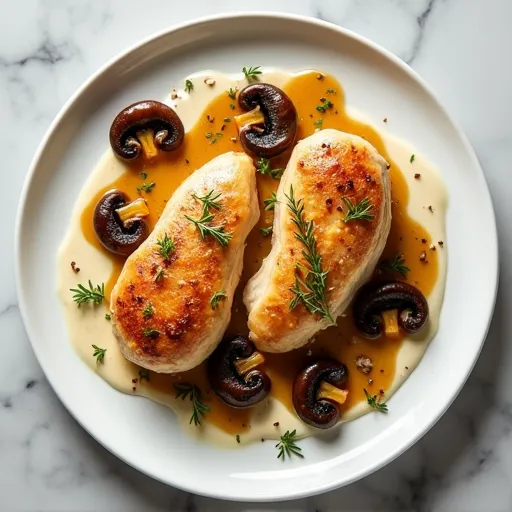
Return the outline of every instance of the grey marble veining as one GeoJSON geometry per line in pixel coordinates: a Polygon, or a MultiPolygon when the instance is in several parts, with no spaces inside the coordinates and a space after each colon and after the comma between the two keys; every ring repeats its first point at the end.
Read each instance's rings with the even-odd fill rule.
{"type": "Polygon", "coordinates": [[[451,408],[423,440],[385,468],[355,484],[321,496],[282,504],[236,504],[195,497],[156,482],[123,464],[89,437],[60,404],[37,364],[24,331],[16,303],[12,250],[16,207],[22,184],[34,151],[53,117],[77,87],[98,67],[128,45],[171,24],[203,15],[241,9],[244,5],[234,0],[179,2],[112,0],[95,1],[29,0],[3,4],[0,25],[0,89],[3,196],[2,200],[0,318],[2,350],[0,360],[0,511],[224,511],[394,511],[512,511],[512,360],[510,311],[512,304],[512,202],[509,197],[512,186],[512,126],[512,59],[511,0],[259,0],[257,8],[306,14],[345,26],[384,45],[422,74],[466,131],[484,167],[495,204],[500,237],[501,281],[495,315],[484,350],[469,380],[451,408]]]}

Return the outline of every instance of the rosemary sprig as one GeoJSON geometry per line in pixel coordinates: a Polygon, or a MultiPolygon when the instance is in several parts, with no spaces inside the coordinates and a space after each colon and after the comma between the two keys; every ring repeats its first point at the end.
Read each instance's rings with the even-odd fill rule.
{"type": "Polygon", "coordinates": [[[231,88],[227,91],[226,92],[227,94],[230,99],[235,100],[236,98],[236,90],[232,88],[231,88]]]}
{"type": "Polygon", "coordinates": [[[349,198],[343,197],[342,199],[347,207],[348,211],[343,220],[345,223],[354,220],[374,220],[374,215],[370,213],[374,206],[372,205],[367,197],[364,198],[354,205],[349,198]]]}
{"type": "Polygon", "coordinates": [[[188,383],[184,383],[180,384],[174,384],[174,387],[177,393],[176,399],[180,398],[184,400],[188,397],[192,404],[193,410],[189,423],[190,425],[193,421],[195,426],[199,426],[201,423],[201,419],[206,413],[210,412],[210,408],[203,403],[201,391],[196,385],[192,385],[188,383]]]}
{"type": "Polygon", "coordinates": [[[154,308],[151,303],[148,302],[144,308],[142,312],[143,317],[144,319],[148,319],[153,316],[154,312],[154,308]]]}
{"type": "Polygon", "coordinates": [[[107,349],[103,349],[93,344],[92,346],[94,350],[93,355],[96,359],[96,361],[97,365],[104,364],[104,359],[107,349]]]}
{"type": "Polygon", "coordinates": [[[326,98],[322,98],[321,100],[321,104],[316,106],[316,110],[320,112],[324,113],[329,109],[333,107],[333,103],[328,99],[326,98]]]}
{"type": "Polygon", "coordinates": [[[298,230],[295,234],[296,238],[301,241],[305,248],[302,253],[309,267],[298,263],[296,267],[295,284],[291,289],[295,296],[290,303],[290,310],[293,310],[301,301],[311,314],[318,314],[334,325],[334,321],[329,310],[326,295],[326,283],[328,272],[323,270],[321,257],[317,250],[316,239],[314,235],[314,221],[305,221],[304,207],[303,198],[296,201],[294,195],[293,188],[291,185],[289,195],[285,194],[288,202],[287,206],[292,215],[292,220],[298,230]],[[299,271],[305,271],[305,277],[303,280],[299,275],[299,271]]]}
{"type": "Polygon", "coordinates": [[[104,282],[99,285],[93,286],[91,280],[88,281],[89,286],[89,290],[81,284],[77,284],[77,288],[69,290],[74,293],[73,299],[77,304],[79,306],[85,303],[91,302],[98,305],[102,303],[104,298],[104,282]]]}
{"type": "Polygon", "coordinates": [[[399,273],[403,278],[407,279],[407,273],[410,272],[410,268],[405,265],[405,260],[402,254],[397,254],[390,260],[381,262],[380,266],[385,269],[387,269],[399,273]]]}
{"type": "Polygon", "coordinates": [[[214,293],[210,300],[210,304],[212,309],[213,310],[217,309],[221,300],[225,300],[227,297],[227,293],[223,290],[221,290],[214,293]]]}
{"type": "Polygon", "coordinates": [[[143,192],[150,193],[155,186],[157,184],[154,182],[149,183],[143,182],[143,184],[139,187],[137,187],[137,191],[140,193],[143,192]]]}
{"type": "Polygon", "coordinates": [[[159,248],[158,251],[165,261],[169,261],[170,255],[174,252],[175,246],[174,241],[168,237],[167,233],[164,233],[164,235],[161,239],[157,239],[156,244],[159,248]]]}
{"type": "Polygon", "coordinates": [[[271,176],[272,178],[277,180],[280,179],[285,169],[283,168],[276,168],[275,170],[269,160],[264,158],[260,158],[257,162],[257,169],[261,174],[271,176]]]}
{"type": "Polygon", "coordinates": [[[215,216],[209,212],[207,205],[204,205],[202,215],[200,219],[194,219],[188,216],[185,216],[189,221],[195,224],[198,229],[202,239],[205,239],[208,235],[212,237],[223,247],[227,246],[233,235],[225,232],[225,226],[211,226],[210,224],[215,216]]]}
{"type": "Polygon", "coordinates": [[[278,202],[276,192],[273,192],[270,197],[264,200],[264,209],[267,211],[273,211],[275,208],[276,203],[278,202]]]}
{"type": "Polygon", "coordinates": [[[366,389],[364,389],[364,391],[367,401],[368,405],[369,405],[373,408],[379,412],[384,413],[388,413],[388,407],[386,403],[385,402],[381,402],[380,399],[377,399],[377,395],[372,396],[368,393],[366,389]]]}
{"type": "Polygon", "coordinates": [[[280,438],[280,442],[276,444],[276,448],[279,450],[277,458],[282,458],[284,461],[287,455],[290,459],[294,455],[304,459],[304,456],[301,452],[301,448],[297,446],[296,441],[296,430],[291,431],[293,432],[288,431],[280,438]]]}
{"type": "Polygon", "coordinates": [[[263,237],[267,237],[271,235],[273,231],[273,226],[271,225],[269,226],[264,228],[260,228],[260,233],[263,237]]]}
{"type": "Polygon", "coordinates": [[[260,70],[260,66],[255,66],[257,67],[243,67],[243,72],[248,81],[254,81],[259,79],[258,75],[262,75],[262,71],[260,70]]]}
{"type": "Polygon", "coordinates": [[[213,208],[219,210],[222,205],[220,201],[216,201],[221,195],[221,193],[217,193],[212,189],[204,196],[197,196],[196,194],[192,194],[193,198],[197,200],[202,202],[205,207],[209,208],[213,208]]]}
{"type": "Polygon", "coordinates": [[[185,82],[185,91],[190,94],[190,93],[194,88],[193,82],[189,79],[188,78],[185,82]]]}

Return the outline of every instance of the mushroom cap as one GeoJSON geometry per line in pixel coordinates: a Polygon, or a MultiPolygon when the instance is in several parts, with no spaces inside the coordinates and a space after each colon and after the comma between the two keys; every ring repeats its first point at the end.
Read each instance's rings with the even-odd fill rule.
{"type": "Polygon", "coordinates": [[[267,374],[259,369],[252,370],[244,376],[239,375],[234,364],[235,360],[248,358],[255,350],[254,343],[241,336],[223,340],[208,360],[207,367],[208,379],[215,393],[228,405],[239,408],[251,406],[263,400],[269,393],[271,386],[271,381],[267,374]]]}
{"type": "Polygon", "coordinates": [[[294,143],[297,130],[297,112],[291,99],[279,88],[267,83],[256,83],[247,86],[239,92],[238,101],[242,109],[249,111],[259,106],[265,118],[264,128],[256,129],[252,126],[248,126],[241,129],[239,135],[241,145],[248,154],[258,157],[269,158],[277,156],[285,151],[294,143]]]}
{"type": "Polygon", "coordinates": [[[338,361],[330,358],[324,358],[311,363],[299,372],[294,381],[292,396],[293,404],[296,412],[302,421],[314,427],[321,429],[328,429],[335,425],[339,420],[340,414],[339,410],[335,402],[327,399],[317,399],[317,395],[321,382],[325,381],[337,387],[341,387],[347,381],[348,371],[346,366],[338,361]]]}
{"type": "Polygon", "coordinates": [[[178,115],[172,108],[165,104],[154,100],[146,100],[131,104],[120,112],[115,118],[110,129],[110,143],[113,150],[119,157],[129,161],[135,159],[141,154],[141,145],[136,143],[136,133],[142,130],[150,129],[154,130],[154,143],[157,148],[163,151],[173,151],[179,148],[183,141],[185,130],[182,122],[178,115]]]}
{"type": "Polygon", "coordinates": [[[383,321],[380,314],[382,311],[398,309],[398,323],[401,328],[408,333],[417,333],[428,321],[429,309],[427,300],[418,288],[402,281],[378,281],[366,284],[359,290],[355,298],[352,310],[355,324],[360,332],[369,338],[377,338],[383,330],[383,321]]]}
{"type": "Polygon", "coordinates": [[[102,196],[96,205],[93,218],[93,223],[95,232],[101,244],[109,251],[117,255],[127,256],[134,252],[148,236],[149,232],[147,224],[143,219],[134,220],[128,227],[124,226],[115,210],[122,207],[129,202],[128,196],[121,191],[113,189],[107,192],[102,196]]]}

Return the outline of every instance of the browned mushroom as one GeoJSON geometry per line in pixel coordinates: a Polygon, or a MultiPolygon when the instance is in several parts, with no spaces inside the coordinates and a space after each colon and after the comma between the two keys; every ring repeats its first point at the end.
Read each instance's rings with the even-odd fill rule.
{"type": "Polygon", "coordinates": [[[182,121],[173,109],[161,102],[149,100],[135,103],[122,110],[115,118],[110,129],[110,143],[113,150],[118,156],[126,160],[132,160],[138,158],[142,151],[148,160],[158,155],[158,150],[167,151],[173,151],[179,148],[183,141],[184,135],[184,127],[182,121]]]}
{"type": "Polygon", "coordinates": [[[294,143],[297,130],[297,113],[294,105],[290,98],[280,89],[272,85],[264,83],[254,83],[241,90],[238,97],[239,106],[247,113],[235,117],[239,131],[240,142],[245,151],[252,156],[267,158],[272,158],[282,153],[294,143]]]}
{"type": "Polygon", "coordinates": [[[269,393],[271,386],[271,381],[266,373],[255,368],[265,362],[262,354],[256,351],[253,343],[241,336],[222,341],[208,360],[207,369],[209,381],[216,394],[226,403],[234,407],[241,408],[251,406],[263,400],[269,393]]]}
{"type": "Polygon", "coordinates": [[[105,193],[95,206],[93,221],[95,232],[101,244],[108,250],[113,253],[125,256],[129,255],[147,238],[149,231],[144,217],[150,214],[144,199],[140,198],[130,203],[127,195],[118,190],[112,190],[105,193]]]}
{"type": "Polygon", "coordinates": [[[384,331],[389,335],[398,335],[398,326],[408,333],[416,333],[426,324],[429,312],[428,303],[424,296],[416,287],[401,281],[370,282],[361,288],[357,294],[353,306],[353,315],[356,326],[360,332],[369,338],[376,338],[384,331]]]}
{"type": "Polygon", "coordinates": [[[340,388],[346,382],[348,374],[347,366],[333,359],[326,358],[318,360],[301,370],[294,381],[292,397],[295,410],[298,416],[307,424],[320,429],[328,429],[335,425],[340,417],[340,413],[337,405],[345,402],[348,392],[340,388]]]}

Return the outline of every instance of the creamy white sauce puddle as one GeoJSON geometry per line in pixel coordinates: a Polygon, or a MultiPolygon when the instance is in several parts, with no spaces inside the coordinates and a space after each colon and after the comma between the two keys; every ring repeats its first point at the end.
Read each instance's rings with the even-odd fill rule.
{"type": "MultiPolygon", "coordinates": [[[[57,257],[58,293],[62,303],[70,340],[83,361],[111,386],[124,393],[144,396],[173,409],[186,431],[199,438],[233,447],[233,437],[205,420],[200,428],[189,424],[191,410],[189,401],[175,400],[174,390],[164,393],[148,386],[146,381],[139,379],[139,367],[128,361],[121,354],[111,330],[111,324],[105,317],[106,309],[102,307],[77,307],[69,290],[76,287],[77,282],[86,283],[89,279],[94,283],[106,282],[113,271],[110,258],[89,244],[82,233],[81,215],[95,194],[125,172],[126,168],[109,149],[89,177],[76,202],[68,230],[57,257]],[[93,356],[92,343],[107,349],[104,364],[97,365],[93,356]],[[76,275],[70,267],[70,261],[76,261],[81,270],[76,275]]],[[[408,214],[428,231],[433,241],[441,240],[445,242],[445,223],[447,200],[445,188],[436,169],[406,142],[391,135],[349,107],[346,112],[353,118],[373,127],[383,140],[390,156],[402,171],[407,170],[404,176],[409,188],[408,214]],[[421,180],[414,179],[415,173],[421,173],[421,180]],[[410,162],[411,154],[415,155],[414,166],[410,162]],[[432,206],[434,214],[427,207],[432,206]]],[[[406,338],[397,356],[396,371],[393,383],[386,391],[386,400],[392,395],[416,367],[436,332],[444,292],[446,272],[446,249],[438,249],[439,272],[436,284],[428,297],[431,318],[426,328],[413,338],[406,338]]],[[[247,83],[242,75],[224,75],[210,70],[190,76],[194,83],[193,102],[185,91],[177,90],[178,99],[168,97],[165,102],[175,108],[183,121],[186,132],[191,129],[208,103],[220,93],[236,85],[242,89],[247,83]],[[213,77],[216,83],[213,87],[204,83],[204,77],[213,77]]],[[[275,439],[288,430],[296,429],[299,436],[309,435],[318,431],[305,425],[278,400],[270,398],[254,408],[250,429],[239,436],[242,444],[266,438],[275,439]],[[273,425],[277,420],[280,426],[277,430],[273,425]]],[[[262,80],[281,86],[294,75],[278,71],[268,71],[264,75],[262,80]]],[[[344,414],[342,421],[349,421],[373,410],[365,402],[361,402],[344,414]]]]}

